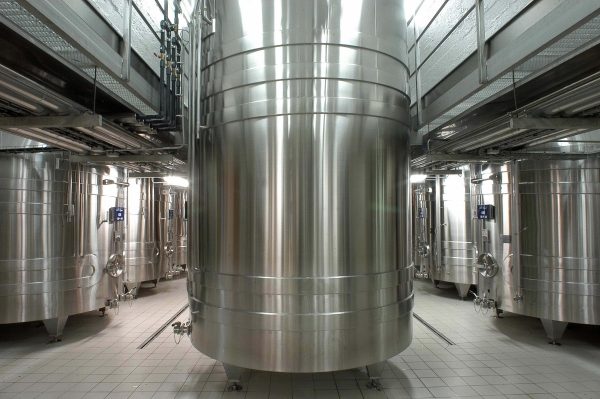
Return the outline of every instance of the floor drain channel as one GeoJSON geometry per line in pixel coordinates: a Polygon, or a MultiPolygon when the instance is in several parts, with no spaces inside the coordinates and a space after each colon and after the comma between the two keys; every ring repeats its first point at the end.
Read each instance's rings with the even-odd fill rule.
{"type": "Polygon", "coordinates": [[[435,334],[450,345],[457,345],[428,323],[415,313],[413,311],[413,316],[435,334]]]}
{"type": "Polygon", "coordinates": [[[146,340],[139,346],[135,349],[142,349],[149,344],[157,337],[168,327],[173,323],[175,319],[183,313],[189,306],[189,304],[187,304],[184,306],[178,311],[166,322],[155,332],[146,340]]]}

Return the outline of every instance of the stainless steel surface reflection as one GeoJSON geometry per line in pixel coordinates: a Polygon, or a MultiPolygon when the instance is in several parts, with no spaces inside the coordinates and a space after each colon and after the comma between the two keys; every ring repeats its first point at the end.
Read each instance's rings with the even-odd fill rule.
{"type": "Polygon", "coordinates": [[[474,260],[477,256],[473,243],[473,226],[474,222],[471,203],[471,174],[468,166],[462,168],[462,175],[438,176],[435,189],[439,191],[439,200],[440,204],[439,219],[435,228],[439,235],[434,251],[435,265],[432,269],[432,279],[465,285],[460,296],[466,296],[469,286],[477,283],[477,271],[474,265],[474,260]]]}
{"type": "Polygon", "coordinates": [[[505,262],[503,273],[492,279],[484,279],[483,283],[498,297],[499,307],[504,310],[553,321],[589,324],[600,324],[600,308],[596,305],[600,297],[600,249],[596,232],[600,223],[597,210],[600,206],[600,161],[595,159],[573,161],[523,161],[512,167],[515,180],[514,200],[517,210],[515,219],[518,224],[512,236],[518,238],[513,245],[510,258],[517,258],[519,262],[512,268],[512,262],[505,262]]]}
{"type": "Polygon", "coordinates": [[[124,254],[126,265],[124,275],[124,283],[130,289],[144,281],[155,280],[159,279],[158,263],[160,254],[159,243],[155,240],[156,234],[154,215],[154,185],[151,179],[133,179],[128,179],[126,215],[127,231],[124,254]]]}
{"type": "Polygon", "coordinates": [[[68,162],[63,154],[45,153],[38,154],[0,155],[0,224],[7,229],[0,237],[0,323],[10,323],[59,318],[104,307],[107,299],[115,299],[120,291],[122,279],[109,276],[104,270],[110,255],[122,253],[122,242],[117,242],[114,237],[122,237],[123,222],[110,223],[107,219],[109,208],[123,205],[124,191],[115,185],[109,186],[101,184],[104,179],[123,180],[123,172],[114,168],[73,165],[68,162]]]}
{"type": "Polygon", "coordinates": [[[254,369],[287,372],[324,372],[373,364],[391,358],[411,343],[413,295],[410,237],[410,205],[406,27],[402,1],[225,0],[217,1],[214,27],[205,28],[203,81],[202,124],[211,128],[199,133],[190,189],[195,188],[191,219],[199,217],[198,241],[198,256],[190,259],[190,302],[193,345],[207,355],[225,363],[254,369]]]}

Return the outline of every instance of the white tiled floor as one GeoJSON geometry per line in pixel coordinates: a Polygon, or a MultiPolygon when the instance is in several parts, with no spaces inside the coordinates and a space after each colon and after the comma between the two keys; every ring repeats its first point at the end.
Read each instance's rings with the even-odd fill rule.
{"type": "Polygon", "coordinates": [[[249,372],[243,378],[244,391],[238,393],[224,392],[229,385],[221,364],[197,352],[186,337],[176,346],[169,328],[144,349],[135,348],[186,303],[185,279],[160,283],[156,290],[146,285],[131,308],[124,305],[117,316],[111,311],[108,317],[98,318],[98,311],[70,317],[61,343],[49,345],[45,329],[32,323],[0,327],[0,398],[131,399],[184,399],[244,398],[248,399],[291,398],[329,399],[380,398],[600,398],[600,341],[597,327],[576,325],[567,329],[560,348],[548,345],[539,319],[506,314],[502,320],[475,313],[471,301],[460,301],[453,286],[441,284],[437,290],[427,281],[415,281],[416,313],[457,344],[451,347],[415,320],[413,344],[409,349],[389,361],[382,380],[383,392],[367,390],[365,370],[357,370],[318,374],[292,374],[249,372]]]}

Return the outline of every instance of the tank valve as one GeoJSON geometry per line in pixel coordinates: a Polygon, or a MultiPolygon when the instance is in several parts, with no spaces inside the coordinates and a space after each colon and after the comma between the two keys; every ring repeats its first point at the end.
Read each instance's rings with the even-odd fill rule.
{"type": "Polygon", "coordinates": [[[475,296],[474,303],[474,307],[475,311],[479,313],[487,314],[490,309],[496,309],[496,304],[495,300],[489,299],[487,291],[482,298],[472,291],[468,291],[475,296]]]}
{"type": "Polygon", "coordinates": [[[118,299],[113,299],[111,300],[107,299],[105,303],[105,307],[109,309],[114,309],[116,315],[119,311],[119,299],[117,298],[118,299]]]}
{"type": "Polygon", "coordinates": [[[117,298],[119,302],[128,302],[130,307],[132,306],[133,302],[136,298],[136,297],[133,293],[133,291],[138,287],[134,287],[126,293],[120,294],[119,293],[118,298],[117,298]]]}
{"type": "Polygon", "coordinates": [[[173,279],[173,275],[174,276],[172,271],[170,270],[165,273],[165,278],[166,280],[170,280],[173,279]]]}
{"type": "Polygon", "coordinates": [[[415,278],[418,279],[428,279],[429,277],[429,273],[425,270],[421,271],[416,271],[415,274],[415,278]]]}
{"type": "Polygon", "coordinates": [[[186,335],[189,337],[192,331],[192,326],[190,320],[188,319],[187,321],[183,323],[178,321],[172,324],[174,336],[174,340],[176,344],[179,344],[182,336],[186,335]],[[178,338],[179,335],[179,340],[178,338]]]}

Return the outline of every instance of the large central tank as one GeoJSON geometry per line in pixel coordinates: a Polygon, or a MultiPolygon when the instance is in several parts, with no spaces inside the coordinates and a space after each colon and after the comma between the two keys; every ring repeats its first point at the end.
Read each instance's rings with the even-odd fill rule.
{"type": "Polygon", "coordinates": [[[214,23],[204,31],[202,124],[210,128],[200,131],[190,190],[194,190],[191,218],[199,217],[199,229],[193,233],[196,257],[190,259],[192,343],[200,351],[227,364],[254,369],[287,372],[322,372],[375,364],[398,354],[411,343],[413,298],[410,235],[410,206],[406,26],[402,0],[347,1],[279,0],[217,0],[214,23]]]}

